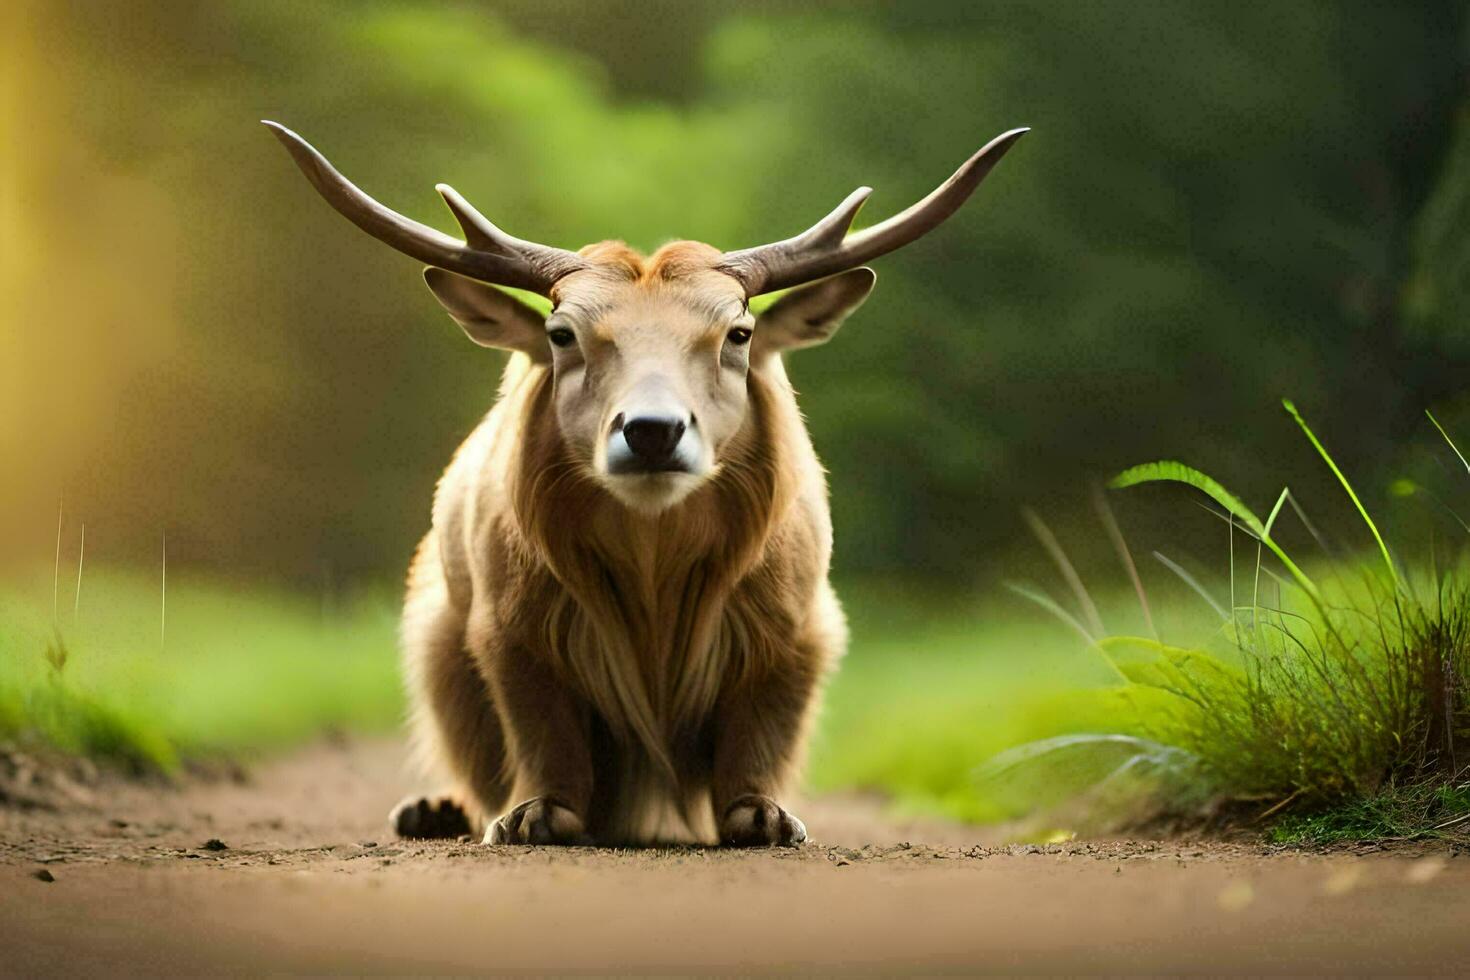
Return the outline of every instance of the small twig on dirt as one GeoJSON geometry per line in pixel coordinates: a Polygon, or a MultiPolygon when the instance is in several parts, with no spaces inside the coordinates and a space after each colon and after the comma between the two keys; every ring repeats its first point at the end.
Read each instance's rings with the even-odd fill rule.
{"type": "Polygon", "coordinates": [[[1300,794],[1302,790],[1296,790],[1289,795],[1272,806],[1255,818],[1255,822],[1259,822],[1273,815],[1283,809],[1297,798],[1300,794]]]}

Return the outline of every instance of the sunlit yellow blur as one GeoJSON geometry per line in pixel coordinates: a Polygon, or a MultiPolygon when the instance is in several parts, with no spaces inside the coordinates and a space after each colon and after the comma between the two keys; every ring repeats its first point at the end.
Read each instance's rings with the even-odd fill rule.
{"type": "Polygon", "coordinates": [[[1,377],[0,390],[0,472],[7,474],[0,486],[0,537],[19,552],[55,531],[37,515],[54,512],[70,475],[81,498],[110,482],[106,473],[87,473],[87,461],[98,454],[101,443],[124,436],[111,425],[134,377],[158,363],[178,324],[172,314],[180,260],[173,204],[166,188],[145,178],[118,172],[74,123],[75,93],[70,86],[78,67],[56,41],[47,3],[26,1],[9,13],[20,25],[3,33],[5,136],[0,148],[4,177],[0,282],[1,377]]]}

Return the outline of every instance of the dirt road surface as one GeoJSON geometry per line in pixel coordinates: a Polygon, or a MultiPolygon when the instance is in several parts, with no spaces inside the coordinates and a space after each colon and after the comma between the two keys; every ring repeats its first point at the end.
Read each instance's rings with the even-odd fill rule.
{"type": "Polygon", "coordinates": [[[798,809],[815,841],[799,849],[758,853],[692,849],[633,851],[505,847],[397,841],[388,836],[383,815],[410,786],[396,743],[354,742],[322,747],[259,768],[246,780],[191,781],[182,788],[108,783],[52,788],[39,802],[13,787],[0,810],[0,975],[263,973],[804,972],[808,973],[1231,972],[1463,973],[1470,968],[1470,856],[1447,847],[1308,855],[1217,843],[1101,842],[1042,847],[1001,846],[972,827],[884,821],[874,805],[854,800],[809,800],[798,809]]]}

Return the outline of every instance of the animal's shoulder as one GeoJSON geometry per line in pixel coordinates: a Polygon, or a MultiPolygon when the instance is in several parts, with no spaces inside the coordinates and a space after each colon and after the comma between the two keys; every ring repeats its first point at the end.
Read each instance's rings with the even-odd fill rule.
{"type": "Polygon", "coordinates": [[[431,518],[447,580],[455,593],[469,589],[474,567],[508,538],[515,537],[510,481],[518,439],[520,400],[516,391],[506,392],[458,448],[437,484],[431,518]]]}

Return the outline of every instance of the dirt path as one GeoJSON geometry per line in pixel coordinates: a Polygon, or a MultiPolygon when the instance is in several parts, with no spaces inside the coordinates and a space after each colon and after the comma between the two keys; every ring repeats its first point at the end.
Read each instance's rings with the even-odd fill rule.
{"type": "Polygon", "coordinates": [[[0,805],[0,975],[249,972],[832,972],[1463,972],[1470,954],[1470,857],[1439,847],[1408,854],[1275,855],[1260,848],[1127,842],[1036,848],[986,846],[975,830],[943,824],[894,824],[861,801],[809,801],[799,810],[817,842],[795,851],[736,853],[710,850],[604,851],[407,843],[387,838],[382,816],[407,787],[394,743],[358,743],[317,749],[261,769],[247,782],[218,781],[177,790],[129,786],[77,791],[60,809],[0,805]]]}

